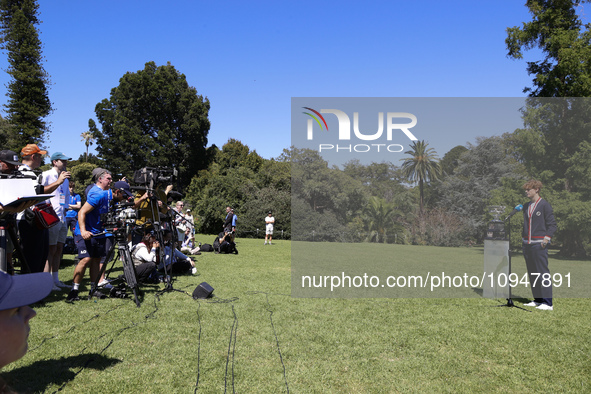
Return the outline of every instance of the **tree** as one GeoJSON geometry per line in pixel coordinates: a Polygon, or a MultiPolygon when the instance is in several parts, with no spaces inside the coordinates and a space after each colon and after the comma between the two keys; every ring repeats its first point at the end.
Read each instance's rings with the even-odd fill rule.
{"type": "Polygon", "coordinates": [[[369,239],[375,239],[376,244],[381,241],[387,244],[386,233],[386,229],[391,221],[391,217],[395,214],[395,210],[394,206],[377,197],[373,196],[369,200],[369,202],[364,211],[368,224],[368,228],[370,232],[369,239]]]}
{"type": "Polygon", "coordinates": [[[464,152],[468,151],[468,148],[462,145],[458,145],[447,152],[441,160],[440,163],[442,171],[442,175],[452,175],[459,163],[459,159],[464,152]]]}
{"type": "MultiPolygon", "coordinates": [[[[448,176],[435,186],[439,196],[438,207],[446,210],[462,220],[466,227],[465,233],[475,240],[481,240],[484,236],[485,225],[490,218],[487,214],[493,190],[501,186],[503,178],[520,179],[522,184],[525,177],[523,169],[509,153],[507,141],[502,137],[492,137],[488,138],[477,138],[477,145],[468,144],[469,149],[460,156],[456,167],[452,175],[448,176]]],[[[514,206],[519,202],[515,202],[514,206]]]]}
{"type": "Polygon", "coordinates": [[[515,131],[511,139],[518,159],[524,164],[530,177],[540,179],[544,184],[544,197],[549,197],[554,209],[559,228],[556,238],[562,241],[561,252],[568,256],[588,254],[591,249],[591,241],[587,227],[578,219],[591,216],[590,185],[587,176],[591,160],[590,144],[591,100],[580,97],[591,97],[591,24],[583,24],[577,12],[581,4],[590,2],[586,0],[530,0],[525,3],[533,17],[532,21],[524,23],[522,27],[509,28],[506,41],[509,57],[521,59],[523,49],[540,48],[545,58],[535,62],[528,62],[528,73],[534,76],[533,87],[523,90],[531,94],[523,114],[524,128],[515,131]],[[570,214],[576,206],[577,215],[570,214]],[[562,98],[551,100],[543,98],[562,98]]]}
{"type": "Polygon", "coordinates": [[[427,148],[427,143],[424,141],[415,141],[411,146],[412,150],[404,152],[411,155],[411,157],[403,160],[402,169],[404,174],[409,181],[413,183],[418,183],[420,194],[420,213],[423,213],[424,197],[424,184],[434,180],[438,179],[441,174],[441,167],[436,153],[433,148],[427,148]]]}
{"type": "Polygon", "coordinates": [[[8,121],[10,125],[7,146],[17,152],[28,143],[41,144],[45,139],[45,135],[50,132],[44,119],[52,110],[48,94],[49,77],[42,66],[42,46],[36,25],[40,23],[37,14],[39,6],[35,0],[0,0],[0,24],[2,44],[2,49],[8,52],[8,67],[7,71],[11,78],[8,84],[8,101],[5,105],[8,121]]]}
{"type": "Polygon", "coordinates": [[[577,7],[589,0],[527,0],[526,5],[533,17],[532,21],[524,23],[522,27],[516,27],[508,28],[506,42],[509,57],[515,59],[523,59],[522,51],[538,47],[544,55],[544,59],[537,61],[528,62],[527,70],[529,75],[533,75],[533,87],[526,87],[523,92],[530,92],[530,96],[545,97],[579,97],[591,95],[591,53],[589,24],[583,25],[577,13],[577,7]]]}
{"type": "MultiPolygon", "coordinates": [[[[187,192],[186,201],[199,219],[197,225],[198,231],[217,234],[221,230],[226,206],[230,205],[234,208],[239,220],[238,232],[240,237],[257,235],[257,228],[262,229],[267,210],[273,210],[278,225],[276,229],[284,230],[284,234],[291,232],[290,181],[289,163],[275,160],[265,160],[238,140],[230,139],[219,151],[216,147],[214,153],[210,152],[213,159],[208,168],[199,172],[192,180],[187,192]]],[[[259,231],[259,235],[265,234],[259,231]]]]}
{"type": "Polygon", "coordinates": [[[206,154],[207,137],[210,126],[208,115],[210,107],[209,100],[198,94],[196,89],[188,85],[185,75],[180,73],[169,63],[164,66],[158,66],[153,62],[147,62],[144,69],[134,73],[128,72],[120,80],[119,86],[112,89],[110,97],[97,104],[95,112],[102,130],[96,132],[97,144],[97,152],[105,161],[108,169],[114,169],[129,177],[138,169],[145,167],[176,167],[179,172],[179,181],[181,189],[188,185],[191,179],[198,171],[207,167],[206,154]]]}
{"type": "MultiPolygon", "coordinates": [[[[82,139],[85,143],[86,148],[85,161],[88,161],[88,154],[89,146],[91,146],[96,139],[93,132],[89,130],[90,131],[86,131],[81,134],[82,139]]],[[[92,130],[92,126],[94,126],[94,122],[91,118],[91,120],[89,120],[89,128],[92,130]]]]}
{"type": "Polygon", "coordinates": [[[559,229],[554,240],[562,242],[561,253],[567,256],[583,256],[591,251],[591,238],[579,218],[591,216],[591,184],[588,177],[591,164],[591,98],[555,98],[549,99],[537,98],[530,98],[524,111],[524,128],[516,130],[510,138],[518,158],[524,164],[529,177],[541,180],[545,186],[541,195],[552,204],[559,229]]]}

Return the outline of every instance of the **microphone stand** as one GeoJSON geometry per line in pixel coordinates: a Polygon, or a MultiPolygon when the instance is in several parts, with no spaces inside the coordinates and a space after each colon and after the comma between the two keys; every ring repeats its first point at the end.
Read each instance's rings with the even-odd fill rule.
{"type": "Polygon", "coordinates": [[[496,307],[508,307],[512,308],[512,307],[520,309],[528,312],[532,312],[532,311],[519,306],[514,304],[512,299],[511,288],[511,283],[509,277],[512,271],[511,265],[512,261],[511,250],[511,222],[510,218],[514,215],[510,215],[504,220],[507,224],[506,228],[507,230],[509,244],[508,253],[508,275],[509,297],[506,299],[508,303],[500,305],[496,305],[496,307]]]}

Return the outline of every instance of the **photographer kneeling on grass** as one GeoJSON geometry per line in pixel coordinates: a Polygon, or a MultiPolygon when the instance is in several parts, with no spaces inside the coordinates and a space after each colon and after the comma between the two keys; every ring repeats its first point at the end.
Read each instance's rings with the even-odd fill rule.
{"type": "MultiPolygon", "coordinates": [[[[197,270],[196,271],[195,263],[192,259],[173,247],[172,242],[172,232],[169,230],[164,230],[163,236],[164,244],[164,258],[167,270],[175,274],[196,274],[197,270]]],[[[158,267],[159,270],[163,270],[165,265],[161,262],[158,267]]]]}
{"type": "Polygon", "coordinates": [[[235,243],[233,240],[233,231],[227,231],[223,232],[219,232],[218,237],[214,240],[213,247],[215,253],[229,254],[230,253],[238,254],[235,243]]]}
{"type": "Polygon", "coordinates": [[[157,248],[160,246],[154,235],[147,233],[143,236],[142,241],[133,246],[130,250],[136,273],[137,281],[141,283],[159,283],[159,276],[156,268],[156,264],[158,253],[157,248]]]}

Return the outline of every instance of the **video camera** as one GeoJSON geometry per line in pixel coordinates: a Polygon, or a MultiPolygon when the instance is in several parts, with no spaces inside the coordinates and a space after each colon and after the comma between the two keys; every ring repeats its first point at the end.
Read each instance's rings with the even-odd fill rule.
{"type": "Polygon", "coordinates": [[[175,182],[178,175],[178,172],[176,168],[158,167],[159,168],[149,167],[145,167],[135,171],[134,174],[134,183],[140,185],[152,187],[156,184],[172,184],[175,182]]]}
{"type": "Polygon", "coordinates": [[[135,203],[114,203],[112,202],[108,212],[101,214],[101,222],[105,231],[115,233],[127,230],[126,229],[127,225],[134,225],[136,221],[136,212],[133,206],[135,203]]]}
{"type": "MultiPolygon", "coordinates": [[[[25,174],[20,171],[15,169],[12,173],[6,174],[0,173],[0,179],[5,179],[10,181],[13,183],[3,183],[2,188],[5,189],[13,189],[13,187],[18,185],[18,180],[29,179],[35,180],[39,178],[33,175],[29,175],[25,174]]],[[[35,193],[39,195],[44,193],[44,187],[41,183],[34,184],[34,189],[35,193]]]]}

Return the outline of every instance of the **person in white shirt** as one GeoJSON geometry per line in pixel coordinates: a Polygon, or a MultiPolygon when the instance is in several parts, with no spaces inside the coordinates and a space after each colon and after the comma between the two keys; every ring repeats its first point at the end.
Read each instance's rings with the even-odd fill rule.
{"type": "Polygon", "coordinates": [[[272,244],[271,242],[273,233],[273,229],[275,220],[273,216],[272,215],[272,211],[269,211],[267,217],[265,217],[266,228],[265,243],[263,244],[267,245],[267,242],[270,246],[272,244]]]}
{"type": "Polygon", "coordinates": [[[44,272],[51,272],[54,280],[54,290],[59,290],[72,287],[65,284],[59,280],[58,273],[64,244],[66,240],[67,232],[67,227],[65,219],[65,213],[69,204],[70,195],[69,188],[69,179],[72,175],[67,170],[67,162],[72,159],[59,152],[53,153],[50,159],[53,166],[50,170],[43,172],[42,177],[42,183],[45,187],[45,194],[54,194],[50,199],[53,208],[60,219],[59,223],[49,229],[49,245],[47,261],[44,272]]]}
{"type": "Polygon", "coordinates": [[[153,235],[148,233],[143,236],[142,241],[131,248],[131,252],[132,260],[134,264],[137,278],[137,281],[141,283],[145,283],[150,281],[150,277],[155,278],[157,274],[156,271],[157,249],[160,245],[153,235]]]}

